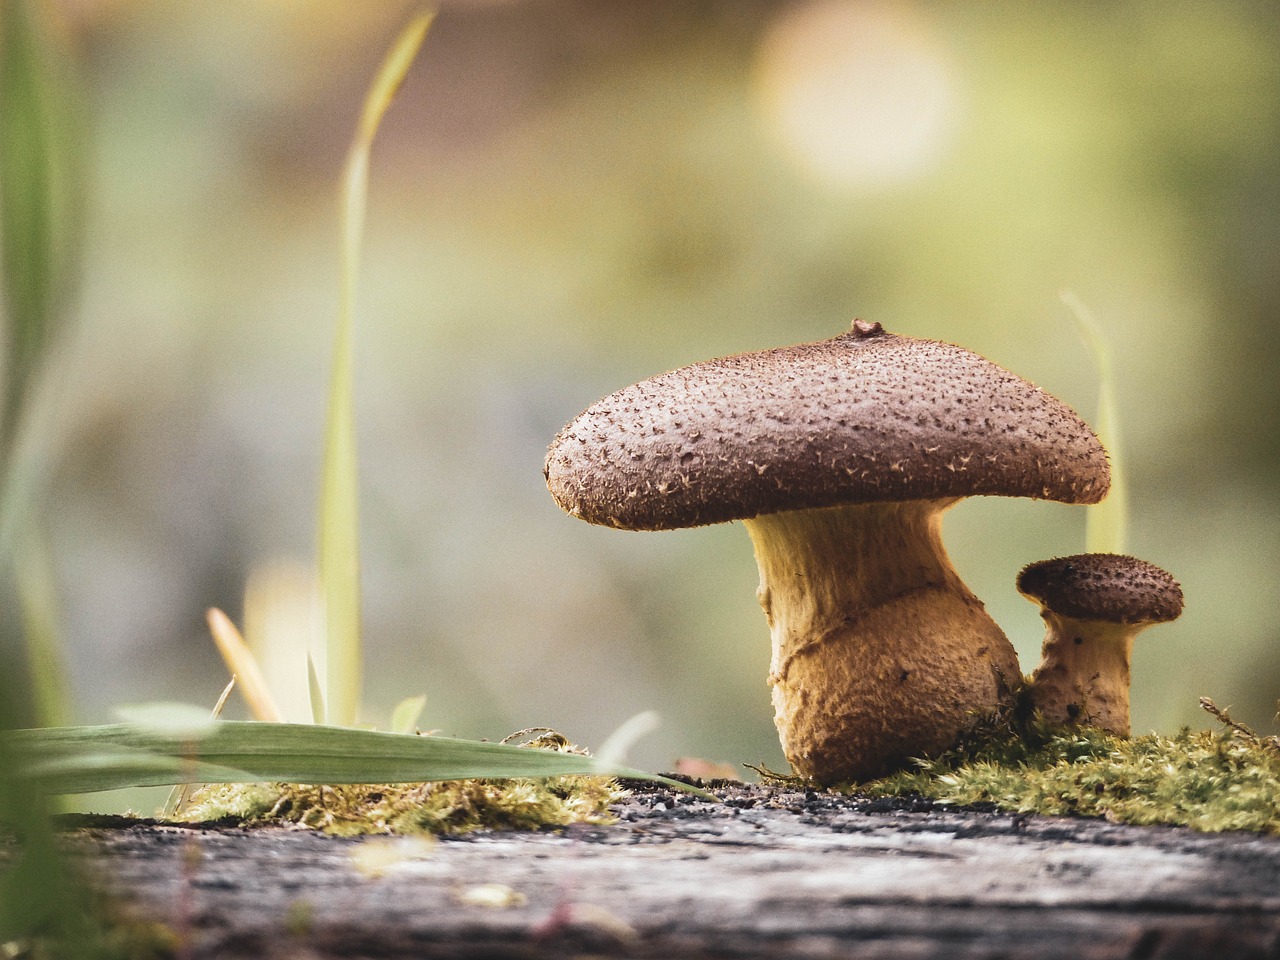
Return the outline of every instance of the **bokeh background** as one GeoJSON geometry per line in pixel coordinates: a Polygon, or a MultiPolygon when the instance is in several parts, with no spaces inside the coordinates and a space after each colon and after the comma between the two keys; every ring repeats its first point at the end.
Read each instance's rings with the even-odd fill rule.
{"type": "MultiPolygon", "coordinates": [[[[1059,293],[1067,288],[1091,307],[1111,344],[1131,496],[1131,551],[1173,571],[1187,593],[1184,618],[1140,637],[1134,659],[1134,729],[1208,725],[1196,702],[1204,694],[1268,732],[1280,693],[1277,311],[1280,298],[1280,6],[1218,0],[1066,4],[731,0],[446,2],[376,144],[357,322],[368,720],[381,723],[399,698],[425,692],[424,728],[491,739],[539,723],[592,745],[637,711],[658,710],[664,725],[631,752],[636,764],[667,769],[678,755],[782,767],[765,682],[769,652],[748,537],[735,525],[652,535],[595,528],[562,515],[544,489],[541,459],[558,428],[601,395],[657,372],[711,356],[833,336],[858,315],[896,332],[961,342],[1096,416],[1098,373],[1059,293]]],[[[365,89],[390,39],[415,8],[406,2],[49,0],[48,33],[82,95],[83,241],[73,319],[46,392],[44,506],[77,721],[104,721],[124,701],[214,702],[226,677],[202,623],[210,604],[239,616],[252,571],[311,561],[327,376],[338,290],[337,182],[365,89]]],[[[1084,549],[1084,508],[990,498],[964,502],[949,514],[944,534],[957,566],[1032,668],[1043,636],[1036,610],[1012,589],[1022,564],[1084,549]]]]}

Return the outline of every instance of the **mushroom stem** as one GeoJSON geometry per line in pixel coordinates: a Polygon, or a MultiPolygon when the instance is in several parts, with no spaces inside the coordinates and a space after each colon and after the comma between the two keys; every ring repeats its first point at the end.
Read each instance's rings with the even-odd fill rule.
{"type": "Polygon", "coordinates": [[[1149,623],[1125,624],[1071,617],[1045,610],[1042,614],[1047,630],[1042,650],[1042,660],[1030,678],[1029,689],[1031,703],[1049,721],[1057,724],[1086,723],[1122,737],[1130,736],[1130,659],[1135,636],[1149,623]]]}
{"type": "Polygon", "coordinates": [[[950,499],[844,506],[777,513],[743,521],[753,541],[762,580],[757,594],[771,630],[773,649],[770,676],[776,723],[786,757],[797,774],[824,783],[866,779],[885,774],[911,758],[946,750],[979,719],[994,712],[1020,671],[1012,645],[952,568],[940,538],[941,514],[958,500],[950,499]]]}

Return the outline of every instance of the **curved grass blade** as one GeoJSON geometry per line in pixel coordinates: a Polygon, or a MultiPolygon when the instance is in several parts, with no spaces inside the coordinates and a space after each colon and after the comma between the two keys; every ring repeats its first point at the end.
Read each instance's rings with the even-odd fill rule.
{"type": "Polygon", "coordinates": [[[379,732],[340,727],[222,720],[196,742],[125,724],[17,730],[5,738],[22,777],[48,793],[77,793],[184,782],[231,783],[266,781],[309,783],[386,783],[470,779],[534,778],[569,775],[602,775],[648,780],[714,800],[710,794],[683,783],[588,756],[488,742],[379,732]]]}
{"type": "Polygon", "coordinates": [[[635,715],[626,720],[611,734],[604,741],[595,754],[604,762],[621,763],[630,749],[634,744],[659,726],[659,717],[655,711],[649,710],[635,715]]]}
{"type": "Polygon", "coordinates": [[[1099,389],[1096,432],[1108,454],[1111,474],[1111,487],[1107,498],[1100,503],[1087,508],[1086,533],[1086,552],[1125,554],[1127,544],[1128,514],[1127,478],[1121,443],[1119,418],[1114,386],[1115,380],[1110,348],[1098,322],[1087,306],[1070,291],[1063,291],[1060,296],[1072,313],[1083,339],[1093,356],[1098,373],[1099,389]]]}
{"type": "Polygon", "coordinates": [[[206,622],[218,650],[231,676],[238,679],[241,693],[256,719],[268,722],[279,722],[283,717],[264,678],[256,658],[233,623],[220,609],[213,607],[206,612],[206,622]]]}
{"type": "Polygon", "coordinates": [[[410,734],[414,733],[419,719],[425,707],[426,701],[425,694],[403,699],[397,704],[393,711],[389,728],[391,732],[403,734],[410,734]]]}
{"type": "Polygon", "coordinates": [[[434,14],[420,14],[403,30],[384,61],[367,95],[358,129],[345,166],[342,189],[342,245],[338,325],[328,399],[328,415],[324,446],[320,505],[319,564],[325,615],[327,688],[325,700],[330,720],[348,726],[358,721],[362,669],[359,570],[357,457],[353,378],[354,305],[360,245],[363,232],[370,152],[377,129],[420,47],[434,14]]]}

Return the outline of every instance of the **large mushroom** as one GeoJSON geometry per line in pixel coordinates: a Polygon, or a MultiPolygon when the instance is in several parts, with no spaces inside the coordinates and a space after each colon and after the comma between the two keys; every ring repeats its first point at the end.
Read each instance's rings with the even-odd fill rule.
{"type": "Polygon", "coordinates": [[[548,487],[562,509],[589,522],[629,530],[660,530],[742,520],[753,542],[761,577],[758,596],[771,630],[773,650],[769,680],[782,747],[795,772],[823,784],[876,777],[915,757],[945,750],[981,718],[994,712],[1020,673],[1013,647],[951,566],[940,539],[941,513],[965,496],[986,494],[1093,504],[1110,486],[1107,458],[1095,435],[1066,405],[980,356],[950,344],[889,334],[878,325],[856,321],[850,332],[832,339],[702,362],[645,380],[598,401],[564,428],[550,446],[545,469],[548,487]]]}
{"type": "Polygon", "coordinates": [[[1177,619],[1183,609],[1183,594],[1175,578],[1157,565],[1127,555],[1085,554],[1036,562],[1022,569],[1017,578],[1017,591],[1039,605],[1047,628],[1040,661],[1028,685],[1030,703],[1050,722],[1060,724],[1080,723],[1095,726],[1122,737],[1130,736],[1130,664],[1133,642],[1138,633],[1152,625],[1177,619]]]}

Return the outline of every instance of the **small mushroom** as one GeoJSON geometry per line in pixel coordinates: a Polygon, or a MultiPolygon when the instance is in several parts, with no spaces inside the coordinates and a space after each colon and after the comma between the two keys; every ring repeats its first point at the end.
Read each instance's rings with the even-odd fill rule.
{"type": "Polygon", "coordinates": [[[1040,605],[1047,629],[1040,663],[1029,680],[1030,701],[1050,723],[1084,723],[1123,737],[1130,736],[1130,658],[1135,635],[1153,624],[1176,620],[1184,607],[1180,585],[1169,573],[1150,563],[1130,556],[1110,554],[1086,554],[1032,563],[1020,572],[1017,579],[1017,591],[1040,605]]]}
{"type": "Polygon", "coordinates": [[[952,568],[940,538],[941,514],[961,498],[978,494],[1033,497],[1080,503],[1100,501],[1110,485],[1106,454],[1090,429],[1064,404],[980,356],[951,344],[894,335],[857,320],[850,332],[832,339],[697,363],[635,384],[597,402],[565,427],[551,444],[544,469],[549,489],[563,510],[590,522],[630,530],[660,530],[742,520],[752,539],[761,577],[757,595],[771,630],[773,650],[769,680],[782,747],[797,774],[825,783],[877,777],[915,757],[945,750],[982,717],[995,712],[1019,672],[1014,648],[952,568]]]}

